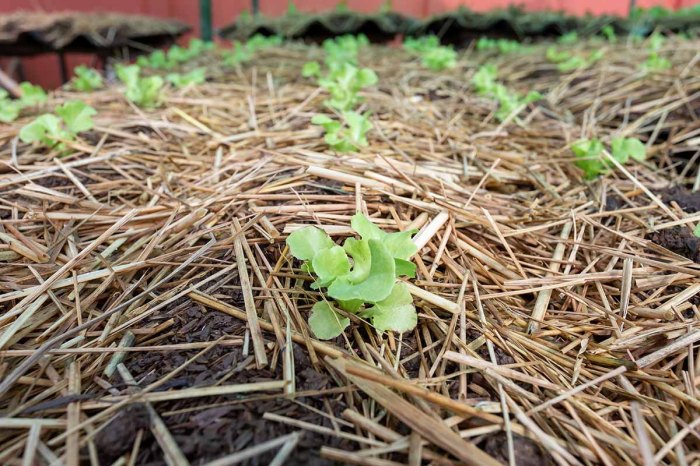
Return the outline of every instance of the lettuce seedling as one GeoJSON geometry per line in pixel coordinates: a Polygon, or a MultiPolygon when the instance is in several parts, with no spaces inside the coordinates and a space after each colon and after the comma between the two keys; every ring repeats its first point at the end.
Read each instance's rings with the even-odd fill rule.
{"type": "Polygon", "coordinates": [[[329,107],[341,111],[351,110],[362,100],[358,94],[362,88],[376,84],[378,80],[376,73],[372,70],[368,68],[360,68],[348,63],[342,65],[333,69],[324,77],[320,78],[318,82],[320,86],[328,91],[331,97],[324,103],[329,107]]]}
{"type": "Polygon", "coordinates": [[[331,70],[336,66],[344,64],[352,64],[357,65],[358,61],[359,52],[361,48],[369,44],[368,38],[363,34],[357,35],[345,35],[337,37],[333,39],[327,39],[323,41],[322,46],[325,53],[325,63],[331,70]]]}
{"type": "Polygon", "coordinates": [[[138,57],[136,64],[144,68],[149,68],[161,70],[169,70],[173,68],[177,63],[173,60],[169,59],[165,51],[161,50],[155,50],[150,54],[146,56],[143,55],[138,57]]]}
{"type": "MultiPolygon", "coordinates": [[[[608,172],[613,165],[609,160],[603,158],[602,153],[604,149],[603,143],[598,139],[583,139],[574,143],[571,148],[576,158],[575,165],[583,170],[585,179],[593,179],[608,172]]],[[[626,164],[630,158],[639,161],[645,160],[646,156],[646,149],[643,143],[637,138],[623,138],[620,137],[611,139],[610,148],[610,155],[621,164],[626,164]]]]}
{"type": "Polygon", "coordinates": [[[338,308],[366,319],[379,331],[390,331],[404,332],[413,329],[418,321],[412,297],[405,283],[397,280],[401,275],[415,278],[415,265],[409,260],[418,250],[411,238],[415,230],[392,233],[384,232],[359,212],[351,218],[351,226],[360,235],[361,239],[347,238],[342,247],[335,244],[325,232],[313,226],[308,226],[294,232],[288,237],[286,242],[293,256],[304,262],[301,269],[316,276],[311,289],[326,289],[325,294],[336,302],[320,301],[313,306],[309,322],[312,331],[319,339],[330,339],[338,336],[350,325],[350,320],[339,312],[338,308]]]}
{"type": "Polygon", "coordinates": [[[578,34],[575,30],[570,32],[566,33],[559,37],[557,41],[561,44],[570,45],[575,44],[579,39],[578,34]]]}
{"type": "Polygon", "coordinates": [[[118,65],[116,69],[118,78],[126,85],[126,90],[125,94],[128,100],[134,103],[140,107],[149,108],[157,106],[160,102],[161,92],[164,82],[160,76],[156,76],[142,77],[140,74],[141,70],[138,65],[118,65]]]}
{"type": "Polygon", "coordinates": [[[19,133],[20,139],[26,143],[39,142],[50,149],[57,148],[62,152],[65,148],[64,141],[73,141],[78,133],[92,129],[94,125],[92,117],[97,113],[95,109],[81,101],[69,101],[57,107],[54,114],[47,113],[40,116],[22,128],[19,133]]]}
{"type": "Polygon", "coordinates": [[[319,125],[325,130],[324,140],[332,149],[338,152],[347,152],[356,151],[360,148],[369,145],[365,135],[372,127],[367,114],[363,114],[353,111],[345,111],[341,113],[342,117],[342,121],[338,121],[331,118],[326,115],[314,115],[311,120],[312,124],[319,125]]]}
{"type": "Polygon", "coordinates": [[[557,67],[560,72],[567,72],[575,70],[582,70],[588,68],[598,61],[603,57],[604,51],[601,49],[592,52],[586,56],[580,55],[573,55],[569,52],[564,50],[558,50],[553,46],[546,49],[546,58],[552,63],[557,64],[557,67]]]}
{"type": "Polygon", "coordinates": [[[450,46],[441,46],[438,36],[431,35],[427,36],[422,36],[418,38],[407,38],[404,42],[403,46],[405,50],[420,57],[423,66],[433,71],[440,71],[449,68],[455,67],[457,62],[457,52],[450,46]]]}
{"type": "Polygon", "coordinates": [[[170,73],[166,76],[166,80],[175,86],[179,88],[185,87],[191,85],[201,84],[205,82],[206,78],[206,68],[200,67],[192,70],[186,73],[170,73]]]}
{"type": "Polygon", "coordinates": [[[490,97],[494,99],[498,102],[498,107],[494,116],[500,121],[504,121],[516,112],[523,108],[527,105],[541,99],[542,95],[538,92],[532,91],[523,97],[519,94],[510,90],[504,85],[496,81],[497,74],[497,70],[494,65],[490,64],[481,66],[474,75],[471,82],[477,94],[490,97]]]}
{"type": "Polygon", "coordinates": [[[9,123],[17,119],[19,115],[22,108],[22,103],[18,100],[14,100],[9,97],[9,93],[5,89],[0,88],[0,122],[9,123]]]}
{"type": "Polygon", "coordinates": [[[258,51],[264,49],[281,45],[283,42],[282,36],[276,35],[268,36],[258,33],[249,38],[246,43],[246,47],[253,53],[258,51]]]}
{"type": "Polygon", "coordinates": [[[28,82],[22,82],[19,86],[21,91],[21,95],[19,99],[11,99],[8,92],[0,87],[0,122],[9,123],[17,119],[22,109],[26,107],[41,104],[47,100],[47,94],[40,86],[34,85],[28,82]]]}
{"type": "Polygon", "coordinates": [[[75,76],[72,81],[71,85],[74,90],[85,92],[89,92],[101,88],[103,85],[103,76],[96,70],[83,65],[75,67],[74,72],[75,76]]]}
{"type": "Polygon", "coordinates": [[[476,50],[481,51],[497,50],[499,53],[504,54],[521,51],[524,47],[521,43],[515,40],[503,39],[494,39],[487,37],[481,37],[476,44],[476,50]]]}
{"type": "Polygon", "coordinates": [[[617,36],[615,30],[615,29],[612,25],[608,24],[609,25],[606,25],[601,28],[601,32],[608,42],[612,44],[617,43],[617,36]]]}

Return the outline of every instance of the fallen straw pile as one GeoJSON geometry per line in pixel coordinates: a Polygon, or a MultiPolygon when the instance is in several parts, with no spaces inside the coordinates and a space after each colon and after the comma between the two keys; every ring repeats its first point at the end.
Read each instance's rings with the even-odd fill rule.
{"type": "MultiPolygon", "coordinates": [[[[381,77],[380,86],[364,95],[375,126],[366,151],[340,156],[326,151],[319,130],[308,122],[322,107],[322,93],[298,77],[299,48],[268,50],[256,65],[169,96],[161,110],[145,113],[127,104],[113,88],[81,97],[100,111],[95,131],[74,147],[78,154],[64,159],[13,141],[21,122],[0,130],[0,411],[0,462],[5,464],[91,461],[95,464],[168,464],[248,462],[252,464],[320,463],[319,457],[348,464],[495,464],[514,455],[518,464],[697,464],[700,374],[697,245],[685,230],[700,221],[699,211],[666,189],[670,184],[693,185],[695,168],[678,166],[677,154],[698,147],[698,55],[674,59],[672,88],[659,78],[659,89],[638,76],[632,95],[603,84],[620,70],[604,61],[587,72],[578,86],[553,78],[562,97],[522,114],[523,126],[488,121],[493,106],[469,92],[467,58],[454,70],[440,75],[423,71],[400,54],[379,48],[368,59],[381,77]],[[345,335],[326,343],[313,339],[305,318],[317,296],[285,248],[284,237],[306,223],[322,227],[337,241],[351,234],[349,219],[358,209],[387,231],[419,228],[418,278],[411,285],[419,315],[418,327],[411,333],[379,335],[357,317],[345,335]],[[613,122],[643,137],[654,134],[653,160],[620,168],[600,182],[583,182],[566,147],[586,131],[608,132],[613,122]],[[681,95],[685,113],[667,119],[669,100],[681,95]],[[635,127],[630,108],[649,116],[635,127]],[[595,126],[603,102],[606,122],[595,126]],[[656,97],[666,85],[668,98],[656,97]]],[[[542,61],[522,63],[522,76],[536,76],[542,61]]]]}

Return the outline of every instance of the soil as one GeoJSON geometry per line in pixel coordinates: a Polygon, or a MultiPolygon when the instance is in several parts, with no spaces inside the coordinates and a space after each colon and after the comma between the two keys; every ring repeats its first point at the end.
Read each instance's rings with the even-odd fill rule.
{"type": "Polygon", "coordinates": [[[700,191],[691,191],[678,187],[674,187],[666,190],[661,193],[663,201],[667,203],[674,201],[687,213],[691,214],[692,213],[700,212],[700,191]]]}
{"type": "MultiPolygon", "coordinates": [[[[521,436],[517,434],[513,434],[513,443],[515,463],[519,466],[549,466],[555,464],[551,456],[543,450],[533,441],[526,437],[521,436]]],[[[479,445],[482,449],[499,461],[504,464],[509,464],[507,437],[505,432],[499,432],[486,437],[479,445]]]]}
{"type": "MultiPolygon", "coordinates": [[[[255,393],[241,396],[216,396],[153,404],[186,457],[194,464],[201,464],[298,430],[299,428],[262,419],[263,413],[270,412],[326,427],[333,428],[328,418],[290,400],[255,393]],[[250,402],[245,398],[256,398],[250,402]]],[[[274,370],[267,368],[258,370],[247,361],[240,347],[217,346],[211,349],[157,390],[165,390],[180,387],[208,386],[228,375],[228,383],[251,383],[282,378],[280,362],[274,370]]],[[[243,335],[245,331],[244,323],[230,316],[217,312],[209,312],[188,301],[179,301],[170,306],[156,321],[172,317],[177,322],[168,331],[170,335],[158,344],[171,344],[214,340],[224,335],[243,335]]],[[[148,427],[148,416],[143,405],[131,405],[120,412],[112,422],[96,439],[101,463],[108,464],[132,449],[137,431],[148,427]]],[[[125,363],[140,386],[148,385],[181,366],[200,350],[154,352],[128,358],[125,363]]],[[[355,444],[337,438],[306,431],[285,464],[291,465],[320,466],[334,463],[319,457],[321,446],[353,450],[355,444]]],[[[297,391],[321,390],[335,387],[331,379],[313,368],[303,348],[295,344],[294,350],[297,391]]],[[[339,395],[301,397],[296,400],[318,410],[339,417],[346,407],[339,395]]],[[[151,434],[147,433],[142,440],[136,465],[165,465],[161,448],[151,434]]],[[[240,464],[257,465],[268,464],[276,454],[275,450],[240,464]]],[[[240,292],[231,287],[227,301],[240,305],[240,292]]],[[[119,387],[116,377],[113,383],[119,387]]]]}
{"type": "Polygon", "coordinates": [[[689,228],[682,226],[677,226],[651,233],[647,235],[647,239],[677,254],[687,258],[695,262],[700,263],[700,238],[696,237],[689,228]]]}

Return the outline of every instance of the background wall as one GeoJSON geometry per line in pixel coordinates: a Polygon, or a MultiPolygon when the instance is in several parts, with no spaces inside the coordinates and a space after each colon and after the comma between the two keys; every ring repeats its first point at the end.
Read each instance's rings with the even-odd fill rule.
{"type": "MultiPolygon", "coordinates": [[[[199,33],[198,0],[0,0],[0,14],[21,10],[48,11],[111,11],[178,19],[191,24],[195,35],[199,33]]],[[[630,0],[518,0],[514,2],[510,0],[393,0],[393,8],[404,14],[421,17],[452,10],[461,5],[480,11],[506,7],[513,3],[519,4],[530,10],[561,10],[576,14],[608,14],[627,15],[630,0]]],[[[50,88],[60,85],[58,58],[52,54],[38,57],[23,58],[23,65],[26,79],[50,88]]],[[[249,9],[250,0],[212,0],[213,26],[218,28],[230,23],[243,11],[249,9]]],[[[296,0],[295,3],[300,11],[315,12],[334,8],[339,0],[296,0]]],[[[672,9],[700,4],[700,0],[637,0],[636,5],[644,7],[658,5],[672,9]]],[[[259,0],[261,12],[267,15],[282,15],[287,9],[287,0],[259,0]]],[[[384,0],[348,0],[347,4],[351,9],[369,12],[378,10],[384,0]]],[[[90,64],[90,56],[68,56],[69,69],[81,63],[90,64]]],[[[9,60],[1,59],[0,65],[4,67],[9,60]]]]}

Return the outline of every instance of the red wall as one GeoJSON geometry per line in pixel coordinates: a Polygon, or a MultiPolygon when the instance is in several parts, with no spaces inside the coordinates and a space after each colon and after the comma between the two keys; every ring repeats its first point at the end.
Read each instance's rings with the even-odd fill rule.
{"type": "MultiPolygon", "coordinates": [[[[20,10],[57,11],[65,10],[82,11],[113,11],[179,19],[192,25],[195,35],[199,29],[198,0],[0,0],[0,14],[20,10]]],[[[626,15],[628,11],[629,0],[517,0],[515,2],[531,10],[562,10],[577,14],[591,13],[598,14],[604,13],[626,15]]],[[[460,5],[464,5],[474,10],[481,11],[508,6],[514,2],[510,0],[393,0],[393,9],[408,15],[421,17],[454,9],[460,5]]],[[[55,87],[60,85],[57,56],[48,55],[23,59],[23,66],[27,79],[47,87],[55,87]]],[[[231,23],[240,12],[249,8],[250,0],[212,0],[214,28],[231,23]]],[[[635,4],[645,7],[661,5],[671,9],[699,4],[700,0],[637,0],[635,4]]],[[[303,11],[320,11],[334,8],[339,0],[296,0],[297,7],[303,11]]],[[[259,0],[262,14],[273,15],[282,15],[287,9],[287,0],[259,0]]],[[[377,11],[385,0],[348,0],[347,4],[351,9],[363,11],[377,11]]],[[[68,64],[71,69],[78,64],[88,62],[89,56],[68,56],[68,64]]],[[[0,61],[3,67],[8,63],[6,58],[0,61]]]]}

